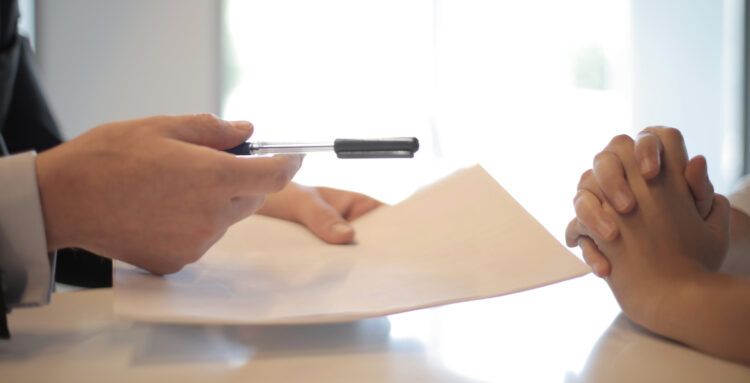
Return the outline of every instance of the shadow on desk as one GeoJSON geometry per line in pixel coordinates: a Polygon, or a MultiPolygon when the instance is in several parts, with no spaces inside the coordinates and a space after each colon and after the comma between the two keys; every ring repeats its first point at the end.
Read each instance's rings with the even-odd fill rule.
{"type": "Polygon", "coordinates": [[[243,363],[251,359],[278,358],[293,357],[303,355],[340,355],[347,354],[410,351],[420,350],[424,348],[423,344],[417,341],[409,340],[394,341],[390,339],[390,323],[387,318],[382,317],[352,322],[329,324],[266,326],[211,326],[197,325],[133,324],[144,328],[146,341],[139,344],[134,353],[133,364],[138,365],[173,363],[228,362],[243,363]]]}

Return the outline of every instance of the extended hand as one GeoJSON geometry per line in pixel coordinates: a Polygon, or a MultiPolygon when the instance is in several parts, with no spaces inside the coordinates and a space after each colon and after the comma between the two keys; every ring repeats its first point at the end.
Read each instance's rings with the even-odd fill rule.
{"type": "Polygon", "coordinates": [[[321,187],[306,187],[291,182],[285,189],[278,193],[269,195],[264,205],[257,213],[303,224],[317,236],[326,242],[334,244],[344,244],[352,241],[355,233],[349,222],[361,216],[382,205],[382,203],[365,195],[336,189],[321,187]]]}

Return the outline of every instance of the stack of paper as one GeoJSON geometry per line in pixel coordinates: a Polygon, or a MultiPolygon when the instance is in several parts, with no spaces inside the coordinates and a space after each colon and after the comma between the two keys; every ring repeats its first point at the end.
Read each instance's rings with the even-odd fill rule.
{"type": "Polygon", "coordinates": [[[449,303],[503,295],[587,274],[588,268],[563,246],[536,221],[484,170],[477,166],[456,173],[417,193],[400,204],[380,208],[354,222],[357,243],[349,245],[327,245],[297,224],[255,215],[237,224],[198,262],[173,275],[156,276],[121,262],[115,264],[115,311],[118,316],[141,321],[168,322],[258,324],[345,321],[394,313],[449,303]]]}

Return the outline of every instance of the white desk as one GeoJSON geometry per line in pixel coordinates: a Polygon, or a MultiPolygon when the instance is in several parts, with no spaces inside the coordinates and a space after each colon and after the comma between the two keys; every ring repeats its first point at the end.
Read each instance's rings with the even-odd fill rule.
{"type": "Polygon", "coordinates": [[[750,382],[750,368],[713,358],[644,332],[623,317],[604,282],[590,276],[519,294],[349,323],[303,326],[199,326],[135,323],[114,319],[112,313],[112,292],[107,289],[54,294],[51,306],[15,311],[9,317],[13,339],[0,342],[0,382],[251,382],[459,382],[482,381],[539,382],[750,382]]]}

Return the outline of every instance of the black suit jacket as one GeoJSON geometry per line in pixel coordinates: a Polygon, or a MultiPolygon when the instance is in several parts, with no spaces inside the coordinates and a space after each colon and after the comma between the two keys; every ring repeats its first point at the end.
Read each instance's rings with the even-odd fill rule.
{"type": "MultiPolygon", "coordinates": [[[[19,14],[17,0],[0,0],[0,150],[4,155],[31,150],[40,152],[58,145],[63,141],[49,107],[44,97],[35,72],[29,42],[17,33],[17,23],[19,14]]],[[[98,287],[111,286],[111,261],[79,249],[63,249],[58,252],[55,275],[58,282],[88,287],[98,287]]],[[[0,337],[7,334],[5,313],[9,311],[3,299],[2,270],[0,270],[0,337]]]]}

